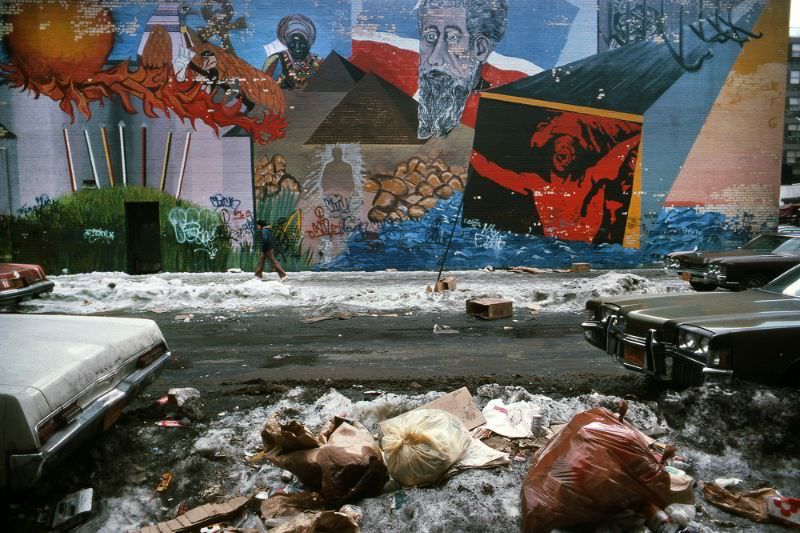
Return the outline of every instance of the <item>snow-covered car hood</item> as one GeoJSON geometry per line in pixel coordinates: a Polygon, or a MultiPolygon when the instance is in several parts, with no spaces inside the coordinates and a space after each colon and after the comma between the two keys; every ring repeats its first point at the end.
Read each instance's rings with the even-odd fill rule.
{"type": "Polygon", "coordinates": [[[163,337],[155,322],[143,319],[46,315],[0,314],[0,385],[35,388],[41,392],[52,410],[63,404],[104,376],[112,374],[128,359],[163,341],[163,337]]]}

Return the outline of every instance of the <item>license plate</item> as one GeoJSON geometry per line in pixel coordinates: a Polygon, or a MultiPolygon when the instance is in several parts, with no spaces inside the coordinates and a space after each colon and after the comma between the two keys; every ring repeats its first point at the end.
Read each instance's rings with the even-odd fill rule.
{"type": "Polygon", "coordinates": [[[692,276],[691,273],[687,272],[682,272],[684,273],[680,273],[680,278],[685,281],[691,281],[692,276]]]}
{"type": "Polygon", "coordinates": [[[644,350],[638,347],[625,345],[623,352],[623,360],[627,363],[631,365],[635,366],[639,368],[643,368],[644,358],[644,350]]]}
{"type": "Polygon", "coordinates": [[[104,415],[103,430],[107,430],[117,422],[121,415],[124,407],[124,402],[118,401],[107,410],[104,415]]]}

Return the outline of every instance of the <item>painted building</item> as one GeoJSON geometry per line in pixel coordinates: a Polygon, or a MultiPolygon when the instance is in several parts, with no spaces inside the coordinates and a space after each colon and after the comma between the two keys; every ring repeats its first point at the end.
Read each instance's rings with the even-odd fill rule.
{"type": "Polygon", "coordinates": [[[4,255],[45,264],[49,270],[253,270],[259,251],[252,232],[257,219],[272,224],[278,259],[290,270],[436,269],[447,248],[449,268],[526,265],[558,268],[580,260],[601,267],[648,265],[674,249],[730,246],[777,225],[788,49],[788,0],[663,0],[308,0],[184,2],[49,2],[21,0],[3,3],[2,84],[0,88],[0,213],[4,255]]]}

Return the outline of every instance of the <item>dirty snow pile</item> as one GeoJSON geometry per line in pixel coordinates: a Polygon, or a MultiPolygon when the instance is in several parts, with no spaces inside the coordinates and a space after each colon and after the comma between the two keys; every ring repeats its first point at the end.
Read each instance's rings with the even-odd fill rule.
{"type": "MultiPolygon", "coordinates": [[[[298,387],[288,391],[274,404],[247,410],[209,414],[210,422],[176,430],[166,430],[150,424],[131,429],[124,446],[126,450],[143,450],[149,455],[156,454],[153,474],[168,469],[176,476],[171,500],[153,497],[152,488],[143,489],[141,484],[132,484],[128,475],[124,478],[127,484],[121,487],[111,480],[107,481],[112,494],[108,494],[100,513],[82,527],[81,531],[125,531],[174,516],[180,500],[186,500],[190,507],[217,498],[227,498],[282,487],[281,470],[268,463],[260,466],[251,466],[245,459],[261,450],[261,428],[270,414],[277,413],[283,418],[300,420],[312,431],[318,431],[327,420],[337,415],[360,421],[377,435],[379,422],[398,415],[442,396],[443,392],[412,394],[381,393],[374,399],[351,399],[333,388],[315,398],[311,391],[298,387]]],[[[402,489],[407,502],[399,509],[392,509],[395,488],[377,497],[355,502],[364,511],[363,532],[395,531],[422,532],[445,531],[517,531],[520,526],[520,487],[529,463],[514,461],[511,466],[486,470],[470,470],[454,476],[438,487],[402,489]]],[[[523,388],[488,385],[480,388],[475,399],[482,409],[490,399],[499,398],[507,402],[530,401],[539,405],[547,423],[565,422],[579,412],[597,406],[616,407],[622,398],[597,394],[558,399],[530,393],[523,388]]],[[[646,430],[660,429],[658,417],[647,405],[632,401],[628,417],[633,423],[646,430]]],[[[138,470],[153,459],[143,461],[138,451],[134,460],[138,470]]],[[[357,391],[351,396],[365,398],[365,393],[357,391]]],[[[96,481],[102,488],[103,478],[96,481]]]]}
{"type": "Polygon", "coordinates": [[[590,297],[635,294],[662,294],[688,291],[687,283],[656,270],[534,275],[499,271],[447,272],[457,280],[457,290],[433,294],[425,290],[436,281],[436,272],[292,272],[288,281],[281,283],[274,274],[267,274],[264,282],[247,273],[170,273],[134,277],[124,273],[99,273],[53,276],[55,290],[41,298],[24,303],[20,309],[36,312],[87,313],[123,311],[172,312],[182,310],[202,312],[264,312],[288,308],[362,312],[462,312],[465,299],[483,297],[498,297],[512,300],[516,306],[536,308],[545,311],[578,311],[590,297]]]}

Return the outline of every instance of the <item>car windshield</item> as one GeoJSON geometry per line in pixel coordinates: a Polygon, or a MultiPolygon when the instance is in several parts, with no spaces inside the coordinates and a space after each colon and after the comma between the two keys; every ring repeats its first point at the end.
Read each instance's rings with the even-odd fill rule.
{"type": "Polygon", "coordinates": [[[800,252],[800,238],[790,238],[781,244],[773,250],[773,253],[795,253],[800,252]]]}
{"type": "Polygon", "coordinates": [[[741,249],[767,252],[772,251],[781,244],[791,237],[783,235],[758,235],[758,236],[749,241],[742,246],[741,249]]]}
{"type": "Polygon", "coordinates": [[[772,293],[781,294],[789,296],[800,297],[800,266],[797,266],[788,271],[763,287],[761,289],[772,293]]]}

